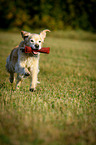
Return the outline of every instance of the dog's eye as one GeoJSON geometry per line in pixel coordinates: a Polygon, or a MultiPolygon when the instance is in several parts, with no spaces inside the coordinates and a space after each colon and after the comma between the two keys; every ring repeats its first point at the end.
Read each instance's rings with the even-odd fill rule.
{"type": "Polygon", "coordinates": [[[41,43],[41,41],[38,42],[41,43]]]}
{"type": "Polygon", "coordinates": [[[31,40],[31,42],[34,42],[34,40],[31,40]]]}

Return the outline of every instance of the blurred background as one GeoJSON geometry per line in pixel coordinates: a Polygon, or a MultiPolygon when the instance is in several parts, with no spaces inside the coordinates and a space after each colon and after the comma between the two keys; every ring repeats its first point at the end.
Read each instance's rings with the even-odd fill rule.
{"type": "Polygon", "coordinates": [[[96,32],[96,0],[52,0],[0,0],[0,29],[12,29],[12,28],[28,30],[32,29],[36,29],[47,28],[51,30],[62,30],[66,29],[70,30],[75,30],[80,29],[88,31],[96,32]]]}

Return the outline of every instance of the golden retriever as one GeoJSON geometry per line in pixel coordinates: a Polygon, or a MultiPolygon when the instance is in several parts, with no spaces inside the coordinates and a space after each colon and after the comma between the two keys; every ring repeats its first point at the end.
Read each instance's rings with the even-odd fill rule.
{"type": "Polygon", "coordinates": [[[32,91],[32,92],[36,90],[36,86],[38,81],[37,77],[39,70],[39,57],[40,53],[38,52],[26,53],[25,54],[21,48],[27,46],[31,47],[35,49],[41,49],[43,43],[46,36],[46,33],[47,31],[50,32],[50,30],[46,29],[44,30],[39,34],[32,34],[28,32],[24,31],[21,31],[21,33],[23,40],[19,45],[12,50],[10,54],[7,58],[6,63],[6,68],[9,73],[10,73],[10,77],[9,79],[12,84],[14,80],[14,73],[17,73],[17,79],[16,88],[19,88],[22,80],[25,77],[30,76],[31,78],[30,91],[32,91]]]}

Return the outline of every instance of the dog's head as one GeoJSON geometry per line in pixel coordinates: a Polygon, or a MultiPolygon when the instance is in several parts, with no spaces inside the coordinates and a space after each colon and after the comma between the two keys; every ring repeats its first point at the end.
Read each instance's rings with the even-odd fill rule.
{"type": "MultiPolygon", "coordinates": [[[[46,36],[46,32],[50,32],[50,30],[46,29],[41,32],[39,33],[41,34],[32,34],[25,31],[21,31],[21,34],[24,40],[26,45],[32,47],[32,49],[37,49],[37,50],[41,49],[42,45],[44,42],[44,40],[46,36]]],[[[35,55],[39,52],[34,52],[34,56],[35,55]]]]}

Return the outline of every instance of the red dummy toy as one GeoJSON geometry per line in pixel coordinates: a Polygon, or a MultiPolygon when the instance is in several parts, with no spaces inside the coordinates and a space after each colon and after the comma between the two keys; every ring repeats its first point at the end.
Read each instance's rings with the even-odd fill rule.
{"type": "Polygon", "coordinates": [[[28,53],[37,52],[49,54],[50,50],[50,47],[42,47],[41,49],[37,50],[30,48],[32,47],[26,46],[25,47],[25,53],[28,53]]]}

